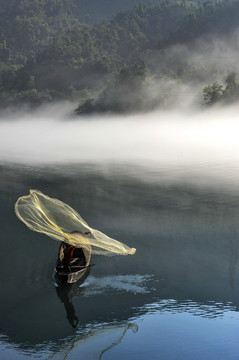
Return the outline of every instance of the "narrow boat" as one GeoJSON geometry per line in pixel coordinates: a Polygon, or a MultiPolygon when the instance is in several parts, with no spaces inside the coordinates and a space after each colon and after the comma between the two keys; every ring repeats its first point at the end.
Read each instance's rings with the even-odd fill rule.
{"type": "Polygon", "coordinates": [[[61,284],[65,284],[69,283],[70,284],[74,283],[80,279],[83,278],[90,266],[91,254],[91,246],[87,245],[81,248],[75,248],[73,254],[72,258],[69,265],[69,268],[67,269],[63,266],[62,261],[64,254],[64,243],[62,242],[60,246],[58,254],[58,258],[54,268],[54,275],[57,282],[61,284]]]}

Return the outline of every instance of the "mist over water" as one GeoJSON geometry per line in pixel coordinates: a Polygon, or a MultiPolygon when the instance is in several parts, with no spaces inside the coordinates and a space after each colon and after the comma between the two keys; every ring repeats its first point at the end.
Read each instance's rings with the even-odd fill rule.
{"type": "Polygon", "coordinates": [[[183,110],[158,111],[151,113],[126,116],[116,116],[73,118],[70,114],[68,106],[46,108],[40,111],[16,114],[6,113],[1,115],[0,130],[1,137],[0,146],[0,163],[16,163],[36,166],[53,165],[57,166],[73,164],[73,165],[92,164],[98,165],[111,164],[140,167],[145,178],[149,175],[152,181],[155,172],[164,171],[177,177],[198,182],[200,178],[210,177],[236,184],[236,180],[239,174],[239,151],[238,136],[239,130],[238,105],[230,107],[214,108],[209,110],[187,111],[183,110]]]}
{"type": "MultiPolygon", "coordinates": [[[[78,104],[63,102],[32,109],[0,110],[0,190],[2,222],[1,255],[0,338],[0,357],[7,360],[36,358],[41,359],[79,358],[92,359],[120,359],[127,353],[127,358],[182,359],[233,360],[238,359],[239,289],[239,231],[238,227],[239,207],[238,181],[239,177],[239,103],[232,106],[216,106],[205,109],[200,105],[203,87],[216,81],[225,85],[225,76],[232,71],[239,72],[239,29],[229,35],[210,35],[202,37],[187,45],[177,44],[161,51],[150,51],[146,62],[154,75],[143,84],[144,102],[148,110],[160,103],[161,110],[128,115],[73,116],[78,104]],[[85,281],[68,288],[56,287],[52,274],[60,245],[44,235],[31,231],[15,217],[14,205],[18,197],[29,193],[29,189],[37,189],[70,205],[93,227],[137,249],[133,257],[92,257],[92,266],[85,281]],[[80,319],[76,328],[72,326],[72,313],[80,319]],[[175,75],[169,75],[172,68],[175,75]]],[[[128,94],[137,100],[137,92],[128,94]]]]}
{"type": "Polygon", "coordinates": [[[200,358],[213,359],[213,347],[221,346],[227,359],[235,359],[231,352],[237,353],[238,343],[234,329],[238,328],[238,256],[239,252],[238,231],[239,198],[238,194],[239,156],[238,133],[239,127],[238,106],[206,110],[178,109],[127,116],[71,117],[72,105],[47,107],[37,111],[1,114],[0,128],[1,208],[3,228],[2,244],[3,254],[11,254],[19,271],[14,270],[8,257],[2,257],[1,310],[0,354],[8,358],[58,358],[68,353],[86,356],[95,349],[100,353],[115,343],[106,331],[119,333],[118,338],[126,331],[122,344],[117,342],[115,359],[121,358],[123,353],[138,349],[138,358],[143,358],[152,352],[170,353],[172,347],[179,349],[187,360],[201,352],[200,358]],[[58,244],[45,236],[32,232],[15,217],[14,204],[18,197],[27,194],[30,188],[38,189],[48,195],[64,201],[78,211],[89,224],[137,249],[133,257],[93,257],[90,272],[83,285],[76,284],[69,290],[53,286],[52,271],[58,254],[58,244]],[[80,320],[76,329],[71,326],[72,308],[80,320]],[[193,338],[193,348],[185,346],[189,338],[193,338]],[[138,332],[127,331],[133,323],[138,332]],[[99,330],[102,338],[90,336],[99,330]]]}

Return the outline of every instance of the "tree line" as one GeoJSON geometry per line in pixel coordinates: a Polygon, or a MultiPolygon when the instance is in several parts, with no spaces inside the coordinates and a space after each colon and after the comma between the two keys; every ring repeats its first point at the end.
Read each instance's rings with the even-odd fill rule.
{"type": "MultiPolygon", "coordinates": [[[[87,13],[87,2],[74,0],[8,0],[0,0],[0,106],[29,102],[34,105],[52,101],[66,99],[79,100],[77,113],[81,114],[85,113],[111,111],[117,112],[134,111],[155,106],[162,100],[160,96],[152,103],[147,103],[144,95],[148,79],[162,79],[167,76],[178,80],[193,77],[193,72],[186,67],[180,66],[176,60],[152,65],[152,54],[160,54],[162,58],[166,50],[172,45],[193,43],[198,37],[214,33],[229,34],[238,24],[239,0],[201,3],[194,2],[166,0],[149,2],[145,1],[135,5],[133,9],[115,13],[110,20],[105,20],[95,25],[89,24],[100,20],[93,13],[91,22],[84,20],[83,15],[87,13]]],[[[102,0],[106,8],[110,1],[102,0]]],[[[122,6],[126,6],[126,2],[122,2],[122,6]]]]}

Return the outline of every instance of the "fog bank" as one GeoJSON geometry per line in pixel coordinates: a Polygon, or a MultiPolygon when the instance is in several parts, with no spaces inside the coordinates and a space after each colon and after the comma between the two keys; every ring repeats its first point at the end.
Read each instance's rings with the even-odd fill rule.
{"type": "Polygon", "coordinates": [[[47,109],[33,113],[22,114],[18,116],[8,114],[2,115],[0,125],[1,140],[0,145],[0,163],[8,163],[29,164],[35,166],[51,164],[116,164],[139,165],[155,171],[162,169],[171,170],[178,169],[184,171],[191,169],[200,169],[209,171],[212,166],[224,167],[225,172],[232,172],[237,176],[239,172],[239,146],[238,142],[239,124],[238,112],[239,105],[231,107],[210,109],[206,111],[191,112],[179,111],[158,111],[154,113],[120,117],[115,116],[88,118],[80,118],[72,119],[67,113],[67,108],[61,108],[57,113],[47,109]]]}

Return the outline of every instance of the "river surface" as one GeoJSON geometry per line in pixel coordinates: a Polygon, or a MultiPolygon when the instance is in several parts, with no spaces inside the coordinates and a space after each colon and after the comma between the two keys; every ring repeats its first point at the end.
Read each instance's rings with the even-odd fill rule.
{"type": "MultiPolygon", "coordinates": [[[[233,132],[230,140],[223,142],[223,156],[219,155],[220,144],[210,143],[211,153],[207,143],[199,142],[194,124],[191,128],[190,145],[186,138],[174,143],[169,135],[164,140],[164,153],[160,161],[156,161],[161,155],[162,141],[157,154],[155,133],[152,133],[153,146],[150,142],[150,127],[143,142],[145,131],[138,137],[132,134],[132,144],[128,135],[126,147],[121,141],[123,156],[116,155],[116,148],[105,139],[107,149],[102,148],[104,141],[97,142],[96,133],[91,157],[82,158],[82,147],[78,162],[76,156],[70,161],[71,153],[67,153],[67,161],[61,164],[58,158],[54,163],[55,151],[48,147],[49,159],[34,162],[31,157],[36,151],[34,143],[28,144],[19,156],[20,149],[9,140],[12,147],[2,145],[0,172],[1,247],[0,258],[0,358],[5,360],[50,359],[113,359],[214,360],[230,360],[239,358],[239,231],[238,146],[233,132]],[[137,250],[134,256],[93,256],[91,268],[84,282],[67,287],[56,286],[52,274],[58,251],[59,243],[41,234],[31,231],[15,217],[14,205],[18,197],[29,193],[29,189],[37,189],[50,196],[62,200],[72,207],[93,227],[137,250]],[[130,153],[130,144],[135,148],[138,142],[139,155],[130,153]],[[129,161],[127,161],[125,147],[129,153],[129,161]],[[24,156],[28,153],[29,157],[24,162],[24,156]]],[[[0,125],[6,143],[7,131],[11,132],[13,127],[5,122],[0,125]]],[[[86,123],[81,127],[73,122],[69,125],[75,132],[86,128],[86,123]]],[[[74,155],[79,150],[73,143],[74,155]]],[[[165,132],[165,123],[160,129],[165,132]]],[[[120,140],[117,144],[120,154],[120,140]]],[[[208,131],[205,136],[211,137],[208,131]]]]}

